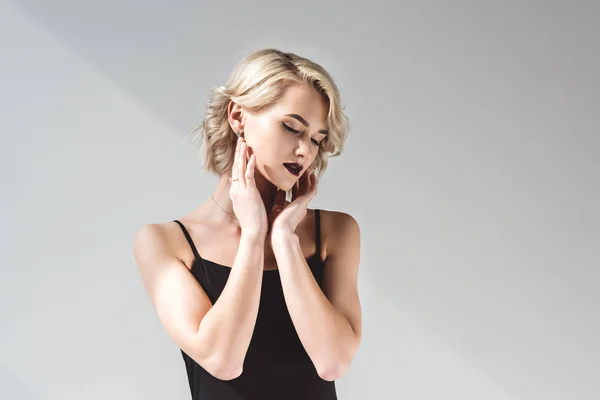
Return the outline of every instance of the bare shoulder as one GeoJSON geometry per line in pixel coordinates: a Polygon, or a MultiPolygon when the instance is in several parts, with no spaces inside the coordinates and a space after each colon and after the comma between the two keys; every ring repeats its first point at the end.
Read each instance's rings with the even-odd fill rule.
{"type": "Polygon", "coordinates": [[[149,245],[153,245],[160,244],[164,245],[166,234],[165,236],[164,225],[163,223],[150,223],[142,226],[138,229],[134,235],[133,239],[133,243],[134,251],[138,252],[144,250],[149,245]]]}
{"type": "Polygon", "coordinates": [[[170,252],[170,247],[166,230],[165,223],[150,223],[142,226],[138,229],[133,238],[133,249],[136,259],[143,259],[151,257],[155,257],[160,255],[164,256],[170,252]]]}
{"type": "Polygon", "coordinates": [[[328,256],[336,253],[340,251],[347,251],[349,246],[354,247],[358,252],[360,243],[360,228],[357,220],[351,214],[341,211],[320,209],[321,228],[323,235],[323,241],[326,247],[326,252],[328,256]]]}
{"type": "Polygon", "coordinates": [[[168,222],[152,223],[145,224],[138,229],[133,238],[133,249],[136,257],[147,258],[161,258],[165,257],[181,259],[178,255],[180,251],[181,244],[176,230],[180,229],[173,220],[168,222]]]}
{"type": "Polygon", "coordinates": [[[336,234],[332,236],[359,234],[360,232],[360,228],[357,220],[350,214],[342,211],[338,211],[321,209],[320,214],[321,224],[329,233],[336,234]]]}
{"type": "Polygon", "coordinates": [[[159,245],[162,247],[169,245],[169,232],[170,228],[168,227],[173,223],[167,222],[163,222],[161,223],[149,223],[142,226],[135,233],[133,240],[134,249],[138,248],[140,250],[148,245],[159,245]]]}
{"type": "Polygon", "coordinates": [[[324,209],[320,209],[321,217],[324,221],[326,220],[335,223],[343,223],[346,227],[353,226],[358,229],[358,223],[356,219],[350,214],[342,211],[328,210],[324,209]]]}

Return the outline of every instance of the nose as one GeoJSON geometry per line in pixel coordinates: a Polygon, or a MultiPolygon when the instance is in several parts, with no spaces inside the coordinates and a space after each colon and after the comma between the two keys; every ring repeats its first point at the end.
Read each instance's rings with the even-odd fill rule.
{"type": "Polygon", "coordinates": [[[296,156],[301,156],[304,158],[306,158],[310,156],[312,150],[311,143],[311,139],[301,138],[299,141],[298,146],[296,152],[296,156]]]}

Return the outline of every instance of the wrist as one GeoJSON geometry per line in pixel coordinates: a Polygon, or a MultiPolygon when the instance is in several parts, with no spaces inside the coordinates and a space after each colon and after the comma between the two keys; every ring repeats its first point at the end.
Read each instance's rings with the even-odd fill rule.
{"type": "Polygon", "coordinates": [[[272,243],[279,242],[289,241],[292,240],[299,239],[297,235],[292,231],[290,229],[284,228],[273,228],[270,235],[271,241],[272,243]]]}
{"type": "Polygon", "coordinates": [[[241,240],[243,240],[253,242],[259,242],[264,243],[265,238],[266,236],[266,232],[250,230],[242,230],[241,235],[241,240]]]}

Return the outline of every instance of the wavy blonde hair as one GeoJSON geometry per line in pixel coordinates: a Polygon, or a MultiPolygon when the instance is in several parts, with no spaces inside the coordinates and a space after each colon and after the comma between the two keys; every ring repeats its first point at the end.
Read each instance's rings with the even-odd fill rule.
{"type": "Polygon", "coordinates": [[[258,112],[278,101],[284,94],[287,88],[296,84],[304,84],[314,88],[322,95],[328,105],[327,126],[329,133],[321,143],[317,157],[309,168],[320,178],[327,168],[328,158],[341,155],[349,130],[349,122],[341,104],[339,91],[330,74],[319,64],[293,53],[268,48],[252,52],[236,66],[225,86],[217,86],[210,91],[204,118],[200,126],[192,131],[195,141],[202,140],[201,153],[205,169],[220,176],[232,167],[237,137],[228,123],[228,105],[232,101],[246,108],[251,112],[258,112]]]}

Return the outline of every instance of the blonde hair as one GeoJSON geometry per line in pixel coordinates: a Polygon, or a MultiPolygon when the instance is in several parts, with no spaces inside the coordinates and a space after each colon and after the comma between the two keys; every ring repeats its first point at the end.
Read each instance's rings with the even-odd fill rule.
{"type": "Polygon", "coordinates": [[[229,170],[233,163],[237,137],[228,122],[228,105],[232,101],[253,112],[257,112],[277,102],[284,94],[287,88],[296,84],[305,84],[317,90],[323,97],[328,105],[327,126],[328,134],[321,143],[317,156],[310,168],[319,179],[327,168],[328,158],[341,155],[349,130],[349,123],[342,106],[338,89],[329,73],[317,63],[292,53],[267,48],[255,51],[249,54],[237,65],[225,86],[217,86],[210,91],[204,118],[200,126],[192,131],[195,135],[194,141],[202,140],[202,158],[205,169],[219,175],[229,170]]]}

